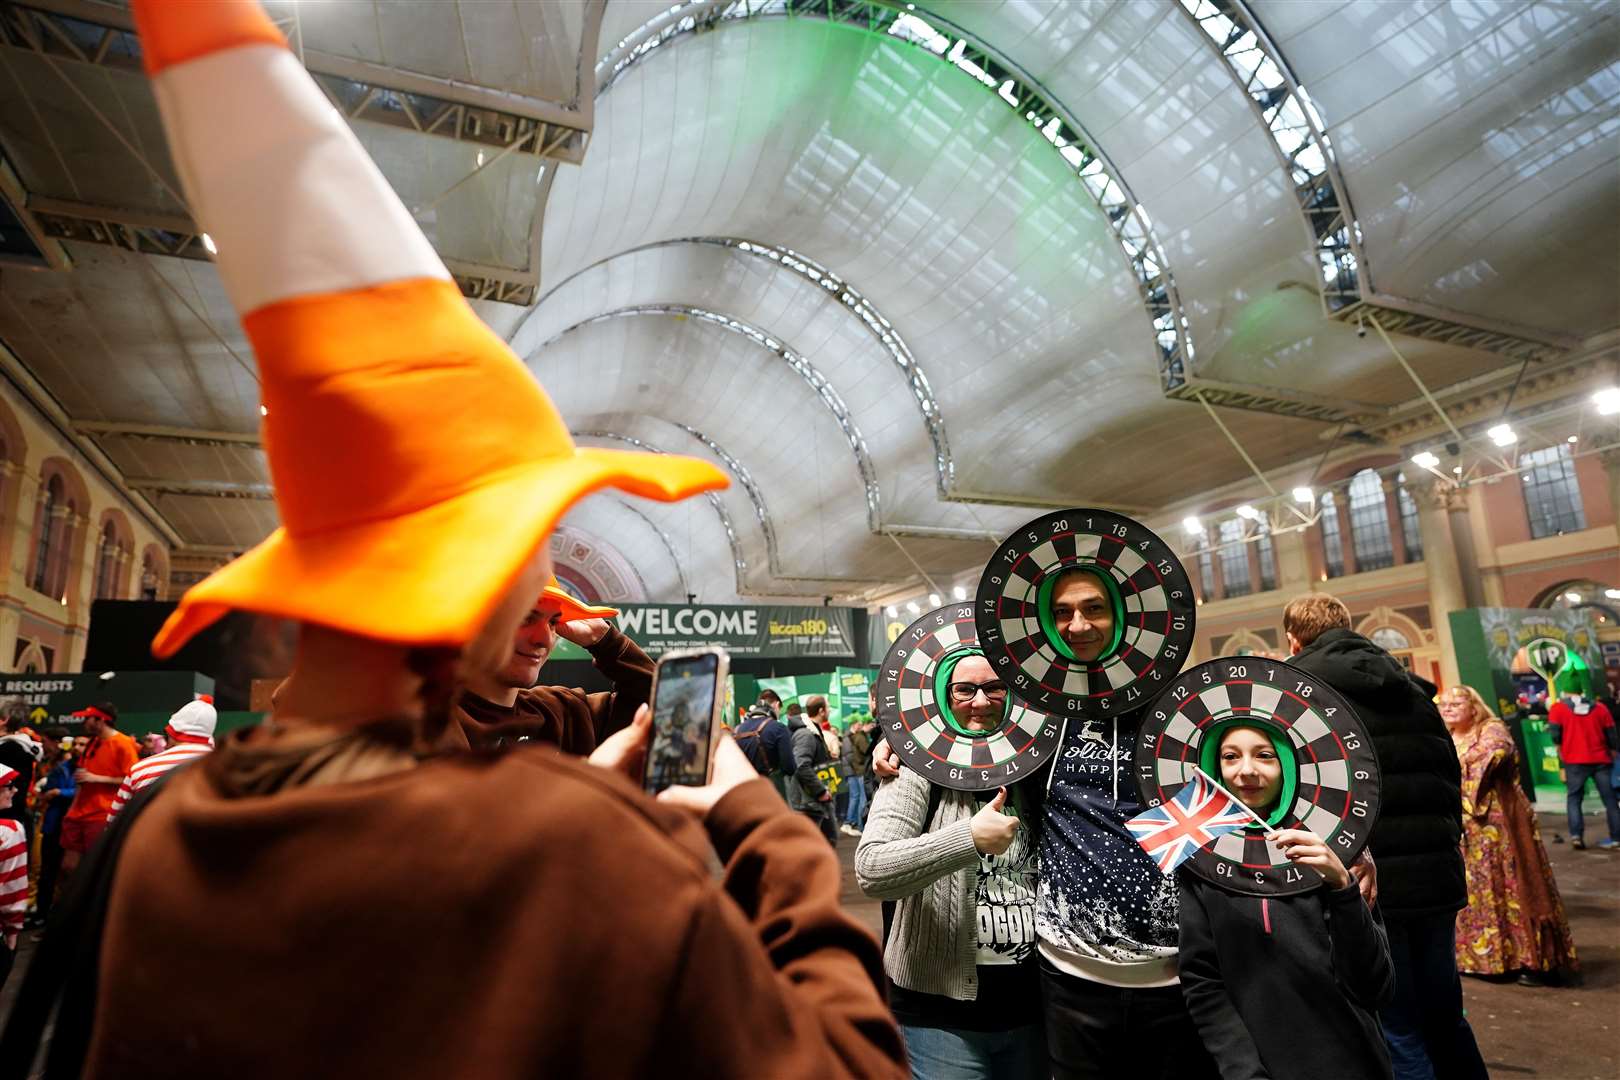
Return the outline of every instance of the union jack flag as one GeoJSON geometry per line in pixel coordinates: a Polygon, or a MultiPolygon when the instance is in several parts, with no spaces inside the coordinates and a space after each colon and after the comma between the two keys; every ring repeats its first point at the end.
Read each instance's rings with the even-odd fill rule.
{"type": "Polygon", "coordinates": [[[1172,800],[1136,816],[1125,823],[1135,839],[1156,860],[1161,871],[1168,875],[1198,850],[1213,842],[1219,836],[1233,832],[1256,820],[1256,816],[1233,796],[1199,770],[1172,800]]]}

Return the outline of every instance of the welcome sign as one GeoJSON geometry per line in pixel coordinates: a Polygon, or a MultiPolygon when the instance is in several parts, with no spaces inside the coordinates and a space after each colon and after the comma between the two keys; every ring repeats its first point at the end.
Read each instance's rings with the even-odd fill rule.
{"type": "MultiPolygon", "coordinates": [[[[652,657],[677,648],[718,647],[737,657],[794,658],[816,657],[855,659],[855,608],[770,605],[685,605],[623,604],[614,624],[652,657]]],[[[560,639],[552,655],[558,659],[589,659],[586,651],[560,639]]]]}

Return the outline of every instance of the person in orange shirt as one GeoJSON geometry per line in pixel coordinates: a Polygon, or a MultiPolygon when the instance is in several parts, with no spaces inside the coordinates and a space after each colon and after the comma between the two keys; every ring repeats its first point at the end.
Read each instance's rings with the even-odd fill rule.
{"type": "Polygon", "coordinates": [[[110,703],[100,703],[72,714],[83,721],[84,745],[75,774],[77,793],[62,823],[61,840],[64,854],[61,872],[63,883],[71,877],[84,853],[89,850],[106,826],[108,815],[120,785],[139,758],[138,748],[131,737],[116,730],[117,708],[110,703]]]}

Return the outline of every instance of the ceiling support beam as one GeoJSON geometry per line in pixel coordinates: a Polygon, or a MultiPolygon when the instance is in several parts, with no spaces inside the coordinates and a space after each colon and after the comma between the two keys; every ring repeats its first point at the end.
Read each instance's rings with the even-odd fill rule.
{"type": "Polygon", "coordinates": [[[169,441],[200,446],[235,446],[251,449],[261,449],[259,435],[223,431],[175,427],[137,423],[89,421],[76,421],[73,426],[76,431],[84,435],[125,437],[144,440],[169,441]]]}
{"type": "Polygon", "coordinates": [[[269,484],[216,481],[199,481],[179,479],[131,477],[127,481],[127,486],[133,490],[160,496],[165,495],[192,497],[235,499],[262,501],[274,501],[273,489],[269,484]]]}
{"type": "MultiPolygon", "coordinates": [[[[531,136],[530,153],[577,164],[583,157],[592,122],[593,102],[581,108],[453,79],[400,70],[353,58],[301,47],[300,58],[326,94],[346,116],[501,148],[531,136]]],[[[10,17],[0,29],[0,38],[42,54],[90,64],[139,69],[140,46],[134,35],[134,20],[128,9],[96,0],[31,0],[3,4],[10,17]],[[83,48],[79,43],[84,25],[105,30],[94,48],[83,48]],[[78,35],[59,20],[81,24],[78,35]],[[121,37],[124,49],[110,48],[121,37]]]]}

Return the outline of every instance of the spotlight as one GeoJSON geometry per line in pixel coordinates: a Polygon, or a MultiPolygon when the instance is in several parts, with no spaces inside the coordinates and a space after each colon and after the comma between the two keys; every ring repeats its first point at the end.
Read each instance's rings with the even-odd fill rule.
{"type": "Polygon", "coordinates": [[[1604,594],[1606,598],[1613,600],[1620,600],[1620,589],[1614,589],[1605,589],[1604,594]]]}
{"type": "Polygon", "coordinates": [[[202,233],[199,238],[207,252],[211,255],[217,255],[217,246],[208,233],[202,233]]]}
{"type": "Polygon", "coordinates": [[[1304,486],[1300,486],[1293,489],[1292,496],[1296,502],[1304,504],[1312,504],[1314,501],[1314,493],[1311,487],[1304,486]]]}
{"type": "Polygon", "coordinates": [[[1426,469],[1433,469],[1439,465],[1439,458],[1433,453],[1429,451],[1422,451],[1410,458],[1414,464],[1426,469]]]}
{"type": "Polygon", "coordinates": [[[1457,475],[1460,475],[1463,471],[1462,466],[1455,466],[1452,468],[1452,472],[1457,475]]]}
{"type": "Polygon", "coordinates": [[[1196,516],[1187,516],[1183,521],[1183,527],[1187,534],[1194,537],[1203,535],[1204,530],[1199,520],[1196,516]]]}
{"type": "Polygon", "coordinates": [[[265,417],[268,415],[268,411],[267,407],[261,404],[259,407],[259,410],[261,417],[265,417]]]}
{"type": "Polygon", "coordinates": [[[1568,437],[1567,442],[1571,444],[1574,444],[1578,442],[1578,435],[1572,435],[1568,437]]]}
{"type": "Polygon", "coordinates": [[[906,605],[906,609],[908,613],[914,616],[920,614],[921,609],[916,601],[908,601],[906,605]]]}
{"type": "Polygon", "coordinates": [[[1591,399],[1596,406],[1599,415],[1613,415],[1620,414],[1620,388],[1608,387],[1599,390],[1594,393],[1591,399]]]}
{"type": "Polygon", "coordinates": [[[1578,604],[1582,602],[1582,595],[1574,591],[1568,591],[1563,594],[1563,598],[1567,601],[1573,604],[1578,604]]]}
{"type": "Polygon", "coordinates": [[[935,593],[930,593],[928,599],[931,608],[937,608],[942,604],[942,600],[939,594],[935,593]]]}
{"type": "Polygon", "coordinates": [[[890,605],[885,608],[885,615],[889,618],[894,618],[898,616],[898,610],[894,605],[890,605]]]}
{"type": "Polygon", "coordinates": [[[1248,520],[1258,520],[1261,516],[1260,512],[1251,505],[1247,504],[1243,504],[1235,508],[1235,513],[1241,518],[1248,520]]]}
{"type": "Polygon", "coordinates": [[[1498,447],[1506,447],[1516,442],[1518,437],[1510,425],[1503,423],[1494,426],[1488,430],[1487,434],[1498,447]]]}
{"type": "Polygon", "coordinates": [[[953,598],[957,601],[965,601],[968,597],[967,589],[960,585],[953,587],[953,598]]]}

